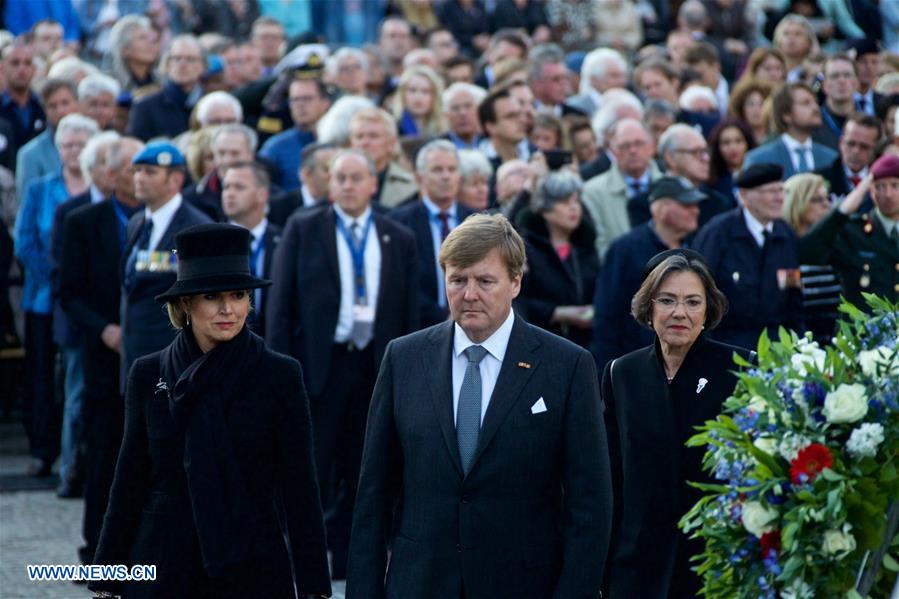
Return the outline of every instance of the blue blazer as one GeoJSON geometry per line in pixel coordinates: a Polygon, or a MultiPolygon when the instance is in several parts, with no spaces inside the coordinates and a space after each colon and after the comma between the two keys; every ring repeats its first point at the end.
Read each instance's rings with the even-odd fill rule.
{"type": "MultiPolygon", "coordinates": [[[[744,168],[753,164],[768,163],[780,164],[784,169],[783,179],[785,180],[797,173],[793,166],[793,162],[789,151],[780,137],[750,151],[746,156],[744,163],[744,168]]],[[[813,142],[812,151],[814,162],[814,169],[819,169],[829,166],[839,155],[835,150],[821,144],[813,142]]]]}

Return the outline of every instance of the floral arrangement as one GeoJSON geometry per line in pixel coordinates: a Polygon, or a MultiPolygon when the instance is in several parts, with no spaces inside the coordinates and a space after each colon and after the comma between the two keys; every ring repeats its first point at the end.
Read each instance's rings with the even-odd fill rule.
{"type": "Polygon", "coordinates": [[[867,294],[868,314],[845,302],[839,309],[847,315],[831,345],[823,349],[808,336],[803,338],[781,329],[778,342],[761,336],[756,365],[734,356],[742,371],[733,395],[726,401],[722,415],[700,428],[687,445],[707,448],[703,467],[718,483],[690,483],[707,493],[679,523],[684,532],[705,540],[705,552],[693,558],[707,598],[852,599],[889,597],[899,571],[899,471],[899,306],[867,294]]]}

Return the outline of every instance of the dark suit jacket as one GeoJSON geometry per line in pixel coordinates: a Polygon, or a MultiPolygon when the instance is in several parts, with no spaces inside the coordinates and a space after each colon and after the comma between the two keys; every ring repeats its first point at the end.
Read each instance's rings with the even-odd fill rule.
{"type": "Polygon", "coordinates": [[[400,598],[459,599],[484,599],[502,597],[525,599],[597,598],[611,526],[611,492],[608,456],[595,368],[589,353],[571,343],[531,325],[516,316],[499,376],[484,417],[470,471],[463,476],[453,415],[452,361],[454,322],[445,322],[392,342],[384,359],[372,399],[352,531],[347,584],[347,599],[396,599],[400,598]],[[542,398],[547,411],[532,413],[532,406],[542,398]],[[387,546],[393,552],[387,565],[387,546]]]}
{"type": "MultiPolygon", "coordinates": [[[[172,270],[147,270],[136,273],[134,286],[129,290],[122,289],[120,314],[122,324],[121,381],[123,384],[132,364],[137,358],[162,349],[173,340],[176,332],[160,303],[154,297],[164,292],[176,281],[176,272],[172,270]]],[[[156,247],[154,251],[167,252],[175,248],[175,234],[191,226],[212,222],[207,216],[182,199],[182,203],[156,247]]],[[[127,241],[122,257],[120,272],[121,281],[125,280],[124,271],[128,257],[137,241],[144,223],[144,212],[139,212],[128,222],[127,241]]]]}
{"type": "Polygon", "coordinates": [[[74,210],[65,220],[64,244],[61,253],[59,294],[62,309],[83,334],[85,394],[93,398],[119,400],[119,354],[111,350],[102,342],[100,335],[107,325],[120,323],[120,271],[121,251],[119,246],[117,217],[113,206],[109,200],[74,210]]]}
{"type": "Polygon", "coordinates": [[[189,129],[189,121],[191,109],[187,107],[181,97],[184,93],[170,82],[166,82],[160,91],[148,95],[134,102],[130,110],[127,133],[146,142],[152,138],[161,136],[173,138],[189,129]]]}
{"type": "Polygon", "coordinates": [[[607,171],[611,168],[612,163],[607,154],[601,147],[597,158],[592,161],[581,166],[578,173],[585,182],[592,178],[597,176],[607,171]]]}
{"type": "MultiPolygon", "coordinates": [[[[847,177],[841,157],[839,157],[827,167],[816,169],[815,173],[825,178],[829,184],[830,189],[830,193],[842,198],[850,192],[854,187],[847,177]]],[[[869,192],[865,199],[857,212],[859,214],[865,214],[871,211],[874,206],[869,192]]]]}
{"type": "Polygon", "coordinates": [[[703,494],[687,486],[687,481],[710,482],[700,468],[705,447],[686,449],[685,443],[696,431],[692,428],[718,416],[724,401],[734,389],[736,382],[732,357],[735,351],[748,360],[751,352],[705,339],[702,335],[694,343],[671,384],[667,382],[657,342],[612,361],[605,367],[602,380],[602,393],[612,470],[615,503],[612,543],[606,568],[611,599],[659,599],[696,597],[699,583],[690,572],[688,558],[704,549],[701,542],[690,541],[677,529],[677,522],[703,494]],[[699,391],[701,377],[707,381],[699,391]]]}
{"type": "MultiPolygon", "coordinates": [[[[430,214],[426,206],[421,201],[402,205],[389,213],[389,217],[402,224],[414,233],[417,242],[420,279],[420,290],[419,299],[421,322],[422,326],[429,326],[447,319],[449,313],[447,309],[440,306],[437,299],[439,287],[436,270],[437,258],[434,253],[432,234],[430,224],[430,214]]],[[[458,223],[461,223],[473,212],[458,201],[456,205],[458,223]]]]}
{"type": "Polygon", "coordinates": [[[186,187],[182,192],[184,199],[206,215],[215,222],[223,222],[226,220],[222,206],[222,183],[215,170],[213,170],[197,183],[186,187]]]}
{"type": "MultiPolygon", "coordinates": [[[[264,246],[262,279],[272,280],[272,267],[274,260],[274,256],[281,239],[282,232],[282,228],[269,222],[266,228],[263,238],[264,246]]],[[[254,307],[254,312],[251,321],[251,328],[255,333],[264,338],[265,336],[265,313],[270,287],[263,287],[260,291],[261,298],[260,305],[254,307]]]]}
{"type": "MultiPolygon", "coordinates": [[[[90,189],[82,194],[72,197],[61,204],[55,209],[51,234],[50,255],[52,272],[51,277],[55,298],[59,298],[60,268],[63,255],[64,235],[64,224],[67,216],[76,209],[91,203],[90,189]]],[[[80,331],[76,328],[75,323],[71,322],[59,302],[54,302],[53,329],[54,342],[65,347],[79,347],[81,343],[80,331]]]]}
{"type": "MultiPolygon", "coordinates": [[[[311,430],[308,401],[303,385],[301,367],[291,358],[266,350],[259,372],[246,372],[246,390],[233,400],[225,412],[225,425],[232,434],[232,453],[239,475],[244,479],[255,516],[248,551],[250,569],[233,568],[237,578],[243,572],[255,579],[253,597],[294,597],[291,567],[295,573],[298,590],[302,593],[330,593],[322,518],[312,455],[311,430]]],[[[192,579],[203,577],[197,571],[200,563],[188,484],[184,465],[185,435],[170,414],[167,392],[156,393],[160,374],[160,353],[154,353],[137,360],[128,377],[125,432],[94,564],[156,564],[157,581],[128,583],[109,581],[92,583],[91,589],[123,592],[126,598],[169,598],[186,596],[192,579]]]]}
{"type": "Polygon", "coordinates": [[[712,336],[717,340],[744,348],[755,349],[762,330],[767,329],[769,337],[776,339],[779,325],[800,332],[803,328],[801,312],[801,295],[798,289],[779,288],[778,270],[799,269],[799,242],[794,232],[781,220],[774,221],[773,232],[765,249],[759,247],[747,228],[741,208],[714,217],[699,233],[691,247],[704,255],[719,288],[728,299],[729,310],[712,336]]]}
{"type": "MultiPolygon", "coordinates": [[[[309,394],[315,396],[321,393],[328,376],[332,346],[339,316],[341,287],[336,235],[336,213],[332,207],[322,210],[311,210],[294,215],[288,221],[275,254],[272,269],[273,285],[268,296],[266,310],[266,340],[272,349],[297,358],[304,366],[309,394]]],[[[381,270],[375,318],[373,345],[376,363],[380,362],[389,341],[418,329],[418,264],[414,239],[408,230],[373,212],[374,226],[381,248],[381,270]]]]}

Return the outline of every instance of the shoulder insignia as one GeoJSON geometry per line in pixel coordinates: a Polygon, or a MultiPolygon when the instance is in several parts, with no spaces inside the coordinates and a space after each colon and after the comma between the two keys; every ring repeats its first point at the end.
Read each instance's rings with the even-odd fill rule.
{"type": "Polygon", "coordinates": [[[278,133],[282,131],[283,125],[281,119],[270,117],[263,117],[265,116],[259,118],[257,125],[258,130],[265,133],[278,133]]]}

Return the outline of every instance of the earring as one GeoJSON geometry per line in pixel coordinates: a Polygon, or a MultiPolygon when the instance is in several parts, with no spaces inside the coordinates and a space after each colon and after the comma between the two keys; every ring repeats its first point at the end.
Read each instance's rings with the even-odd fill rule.
{"type": "Polygon", "coordinates": [[[190,317],[189,313],[186,313],[186,325],[189,326],[190,326],[190,317]]]}

